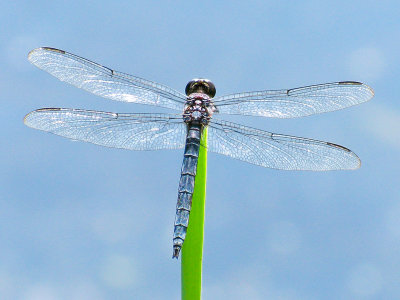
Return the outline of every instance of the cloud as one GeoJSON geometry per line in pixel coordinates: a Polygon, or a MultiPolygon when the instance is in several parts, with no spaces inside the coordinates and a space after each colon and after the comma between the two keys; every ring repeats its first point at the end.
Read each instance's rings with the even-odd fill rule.
{"type": "Polygon", "coordinates": [[[75,283],[66,291],[65,292],[65,298],[68,299],[91,300],[100,300],[105,299],[102,295],[99,289],[92,283],[87,282],[83,281],[84,282],[75,283]]]}
{"type": "Polygon", "coordinates": [[[301,236],[300,232],[297,227],[293,224],[288,222],[277,222],[271,226],[267,239],[267,242],[271,251],[278,254],[288,255],[294,253],[299,249],[301,242],[301,236]]]}
{"type": "Polygon", "coordinates": [[[128,211],[107,211],[101,211],[94,215],[93,219],[91,221],[91,226],[97,238],[105,242],[110,243],[114,243],[122,241],[126,239],[131,235],[133,230],[139,228],[133,218],[132,214],[131,216],[128,211]]]}
{"type": "Polygon", "coordinates": [[[382,105],[370,104],[370,113],[364,119],[369,121],[363,123],[363,127],[366,129],[381,141],[398,149],[400,149],[400,112],[392,108],[386,107],[382,105]]]}
{"type": "Polygon", "coordinates": [[[119,255],[112,255],[105,260],[101,268],[100,275],[101,278],[109,287],[117,289],[125,289],[130,288],[136,285],[138,278],[137,269],[133,261],[130,257],[119,255]]]}
{"type": "Polygon", "coordinates": [[[28,56],[29,51],[37,47],[38,47],[38,40],[32,37],[24,36],[16,36],[10,40],[7,45],[5,49],[5,57],[10,66],[18,70],[22,70],[29,69],[30,65],[27,59],[27,54],[28,56]]]}
{"type": "Polygon", "coordinates": [[[375,266],[371,264],[367,263],[363,263],[354,267],[350,272],[348,277],[347,284],[348,287],[353,294],[357,296],[366,297],[372,296],[376,294],[381,290],[383,281],[381,273],[379,269],[375,266]]]}
{"type": "Polygon", "coordinates": [[[304,296],[301,292],[291,289],[283,289],[275,287],[270,278],[269,272],[258,268],[257,266],[248,266],[246,267],[237,269],[223,277],[212,281],[212,284],[205,285],[203,295],[205,299],[213,300],[220,299],[240,300],[244,299],[259,300],[263,299],[286,300],[291,300],[312,299],[311,295],[304,296]]]}
{"type": "MultiPolygon", "coordinates": [[[[28,286],[26,289],[20,287],[22,286],[26,286],[26,284],[20,282],[18,286],[14,285],[13,289],[21,292],[22,297],[17,299],[30,300],[61,300],[68,299],[91,300],[100,300],[104,299],[104,298],[98,288],[93,284],[89,282],[85,281],[72,281],[70,282],[57,283],[51,282],[42,282],[28,286]]],[[[1,299],[12,299],[16,297],[7,297],[7,294],[1,294],[1,299]]]]}
{"type": "Polygon", "coordinates": [[[400,204],[396,204],[395,206],[390,208],[387,213],[385,220],[386,226],[386,228],[391,235],[395,238],[400,238],[400,204]]]}
{"type": "Polygon", "coordinates": [[[34,285],[27,289],[22,299],[27,300],[54,300],[61,299],[60,295],[56,292],[56,289],[52,286],[48,284],[37,284],[39,285],[34,285]]]}
{"type": "Polygon", "coordinates": [[[15,298],[14,293],[15,282],[14,281],[5,271],[0,271],[0,294],[3,300],[4,299],[11,299],[15,298]]]}
{"type": "Polygon", "coordinates": [[[219,286],[215,285],[211,287],[205,289],[204,293],[205,299],[230,299],[232,300],[249,299],[255,300],[260,299],[264,299],[258,294],[256,286],[249,283],[243,282],[237,282],[236,284],[232,284],[223,286],[219,286]]]}
{"type": "Polygon", "coordinates": [[[371,48],[365,47],[367,48],[361,48],[354,51],[350,54],[347,60],[347,65],[352,77],[353,75],[355,80],[373,80],[377,79],[383,75],[386,65],[385,58],[383,54],[379,49],[370,47],[371,48]]]}

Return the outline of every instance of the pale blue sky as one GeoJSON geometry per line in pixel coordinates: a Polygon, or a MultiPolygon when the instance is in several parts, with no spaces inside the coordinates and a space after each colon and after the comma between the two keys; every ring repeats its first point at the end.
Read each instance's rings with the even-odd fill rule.
{"type": "Polygon", "coordinates": [[[202,76],[214,81],[218,95],[251,90],[289,88],[318,83],[346,80],[363,81],[374,88],[376,95],[371,102],[344,110],[300,119],[280,120],[244,117],[226,118],[245,124],[275,132],[326,140],[346,146],[358,154],[363,164],[360,170],[323,173],[277,171],[258,167],[214,154],[209,154],[204,260],[204,299],[400,299],[400,197],[399,193],[400,110],[398,88],[400,77],[400,4],[395,1],[136,1],[5,1],[0,8],[0,87],[1,115],[0,180],[0,298],[8,300],[121,299],[180,299],[180,263],[171,259],[172,234],[182,151],[136,152],[103,148],[94,145],[71,141],[27,128],[21,120],[31,110],[42,107],[68,107],[120,112],[168,111],[134,104],[117,103],[94,96],[57,80],[28,63],[26,56],[31,49],[42,46],[60,48],[124,72],[162,83],[182,92],[190,78],[202,76]]]}

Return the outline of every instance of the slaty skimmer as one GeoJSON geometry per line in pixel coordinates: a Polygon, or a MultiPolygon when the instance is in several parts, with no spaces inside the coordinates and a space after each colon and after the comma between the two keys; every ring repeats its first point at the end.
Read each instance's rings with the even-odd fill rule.
{"type": "Polygon", "coordinates": [[[214,84],[208,79],[193,79],[187,85],[185,91],[186,95],[160,84],[114,70],[62,50],[46,47],[33,49],[28,56],[30,62],[61,80],[97,95],[118,101],[159,106],[180,111],[176,114],[117,113],[65,108],[44,108],[36,110],[26,115],[24,121],[27,126],[61,136],[108,147],[136,150],[184,149],[184,156],[179,184],[173,240],[173,257],[178,258],[188,228],[200,144],[203,130],[207,127],[208,133],[208,150],[263,167],[288,170],[308,170],[319,171],[345,169],[357,169],[360,165],[360,160],[355,153],[344,147],[333,143],[273,133],[221,120],[215,117],[220,114],[235,114],[276,118],[291,118],[338,110],[370,100],[374,94],[373,90],[363,83],[352,81],[335,82],[290,89],[248,92],[215,97],[216,91],[214,84]]]}

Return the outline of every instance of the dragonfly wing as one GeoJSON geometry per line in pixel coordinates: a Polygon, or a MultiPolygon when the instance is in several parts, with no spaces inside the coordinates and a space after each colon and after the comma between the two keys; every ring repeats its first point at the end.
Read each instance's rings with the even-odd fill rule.
{"type": "Polygon", "coordinates": [[[219,97],[214,99],[214,103],[220,113],[231,114],[237,114],[278,118],[289,118],[306,116],[314,114],[338,110],[368,101],[375,95],[371,87],[359,82],[347,81],[308,86],[285,90],[270,90],[235,94],[219,97]]]}
{"type": "Polygon", "coordinates": [[[32,50],[29,54],[28,58],[30,62],[59,79],[80,88],[97,95],[119,101],[130,102],[142,104],[155,105],[178,110],[182,110],[186,99],[186,96],[166,86],[137,77],[119,72],[108,68],[65,51],[47,47],[43,47],[32,50]]]}
{"type": "Polygon", "coordinates": [[[55,108],[46,108],[36,110],[25,116],[24,123],[30,127],[48,132],[75,140],[83,141],[107,147],[120,148],[132,150],[145,150],[174,149],[183,148],[185,144],[186,128],[181,116],[165,114],[123,114],[75,109],[55,108]]]}
{"type": "Polygon", "coordinates": [[[237,124],[214,119],[209,125],[208,134],[209,139],[208,146],[210,151],[229,156],[233,158],[257,165],[270,168],[288,170],[310,170],[317,171],[347,169],[356,169],[360,167],[360,161],[356,154],[344,147],[332,143],[309,139],[272,133],[247,127],[237,124]]]}

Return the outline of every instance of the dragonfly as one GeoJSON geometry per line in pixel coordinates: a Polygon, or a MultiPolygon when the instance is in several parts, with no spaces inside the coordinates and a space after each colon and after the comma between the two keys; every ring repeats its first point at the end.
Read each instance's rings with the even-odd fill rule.
{"type": "Polygon", "coordinates": [[[207,150],[263,167],[286,170],[304,170],[321,171],[359,168],[361,163],[359,157],[348,148],[329,142],[274,133],[222,120],[216,117],[221,114],[229,114],[275,118],[289,118],[300,117],[342,109],[368,101],[374,96],[374,91],[368,85],[354,81],[345,81],[313,85],[290,89],[272,90],[238,93],[216,97],[216,87],[209,79],[197,78],[188,82],[184,94],[164,85],[114,70],[65,51],[48,47],[43,47],[32,50],[27,56],[31,63],[63,81],[94,94],[117,101],[158,106],[179,111],[175,114],[131,113],[119,113],[67,108],[40,108],[25,115],[24,122],[27,126],[68,138],[108,147],[137,150],[185,149],[179,184],[173,238],[173,258],[178,258],[185,239],[188,226],[202,135],[206,127],[208,137],[207,150]]]}

